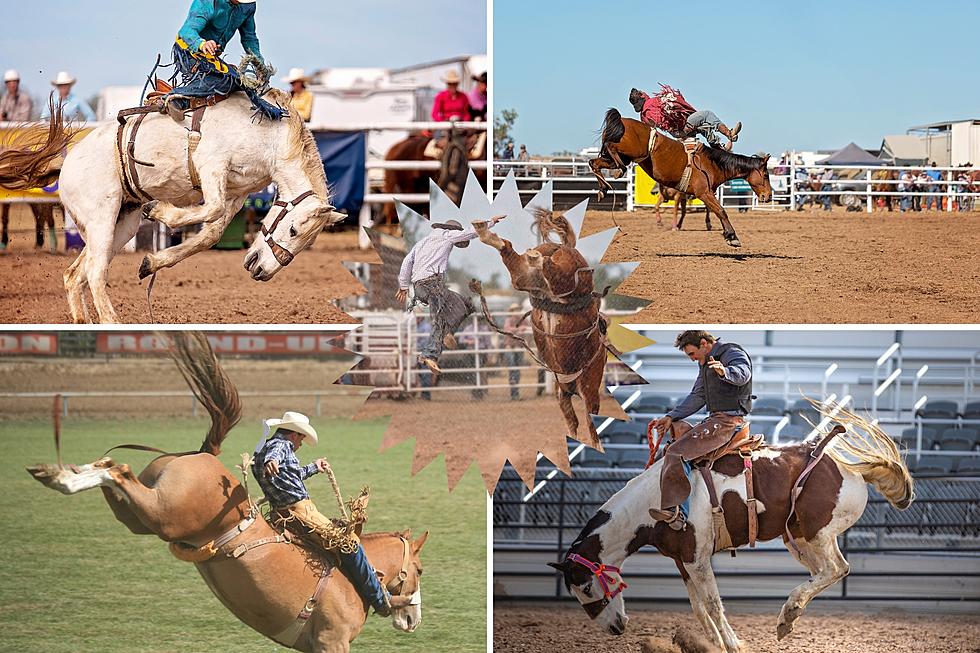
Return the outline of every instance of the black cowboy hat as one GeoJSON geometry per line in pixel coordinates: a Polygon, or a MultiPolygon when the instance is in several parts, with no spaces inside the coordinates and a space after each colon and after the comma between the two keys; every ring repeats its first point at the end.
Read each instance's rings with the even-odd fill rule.
{"type": "MultiPolygon", "coordinates": [[[[434,229],[443,229],[461,231],[464,229],[461,223],[455,220],[450,220],[444,223],[432,223],[431,227],[434,229]]],[[[469,240],[455,243],[455,246],[462,248],[468,247],[469,240]]]]}
{"type": "Polygon", "coordinates": [[[487,83],[488,79],[487,71],[485,71],[479,75],[472,76],[472,80],[478,82],[487,83]]]}

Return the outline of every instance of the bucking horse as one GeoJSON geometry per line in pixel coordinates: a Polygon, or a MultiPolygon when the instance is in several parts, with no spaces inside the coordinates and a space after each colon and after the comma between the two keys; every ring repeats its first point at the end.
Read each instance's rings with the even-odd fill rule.
{"type": "MultiPolygon", "coordinates": [[[[486,222],[473,222],[481,241],[497,249],[510,274],[513,289],[529,293],[531,305],[530,320],[538,361],[556,376],[558,402],[571,436],[577,435],[579,423],[572,401],[574,394],[582,398],[588,415],[596,415],[599,411],[601,391],[608,351],[614,351],[606,338],[607,322],[600,312],[601,294],[594,291],[594,270],[576,248],[576,237],[573,229],[566,219],[547,210],[536,208],[534,212],[536,232],[543,243],[518,255],[512,243],[489,230],[486,222]],[[559,244],[548,240],[552,233],[559,238],[559,244]]],[[[599,447],[599,439],[593,420],[587,418],[591,446],[599,447]]],[[[480,285],[474,281],[470,288],[477,292],[480,285]]],[[[484,309],[484,316],[493,325],[488,312],[484,309]]]]}
{"type": "MultiPolygon", "coordinates": [[[[83,292],[88,287],[100,322],[109,323],[118,321],[107,291],[108,268],[113,258],[134,237],[144,216],[173,230],[200,224],[202,229],[178,245],[145,256],[138,272],[141,280],[215,245],[250,193],[276,183],[279,198],[263,221],[261,231],[244,256],[244,266],[254,280],[268,281],[312,243],[324,227],[345,218],[331,206],[325,173],[313,136],[295,110],[279,121],[253,119],[254,110],[245,94],[235,93],[217,104],[196,106],[180,124],[149,105],[121,111],[117,122],[94,129],[61,156],[73,136],[73,129],[64,127],[60,110],[53,110],[46,141],[0,153],[0,187],[22,189],[47,186],[58,180],[60,200],[77,224],[86,245],[63,275],[71,317],[75,323],[90,321],[83,292]]],[[[286,106],[290,96],[274,88],[265,93],[266,100],[286,106]]]]}
{"type": "Polygon", "coordinates": [[[867,484],[871,484],[895,509],[906,509],[914,499],[913,481],[895,443],[873,423],[836,405],[821,406],[821,414],[838,422],[830,432],[803,443],[730,451],[706,463],[700,474],[692,473],[688,521],[683,530],[674,530],[659,518],[663,456],[629,482],[592,516],[560,562],[548,564],[559,571],[569,592],[579,601],[589,617],[610,635],[623,635],[628,621],[624,601],[623,561],[644,546],[652,546],[675,563],[686,586],[693,611],[710,642],[728,653],[743,651],[740,642],[726,618],[710,560],[716,551],[781,538],[793,557],[810,571],[811,577],[793,589],[782,608],[775,628],[778,639],[786,637],[813,598],[848,574],[848,564],[838,547],[837,538],[863,515],[868,499],[867,484]]]}
{"type": "MultiPolygon", "coordinates": [[[[157,456],[137,477],[128,465],[117,463],[107,457],[81,466],[37,465],[27,471],[45,486],[69,495],[99,487],[116,518],[136,535],[155,535],[169,544],[171,552],[180,559],[193,563],[213,593],[242,622],[283,646],[308,653],[346,652],[366,622],[369,609],[351,584],[323,552],[273,528],[261,515],[244,487],[217,458],[223,439],[241,416],[238,392],[220,367],[203,333],[175,332],[172,338],[177,365],[211,418],[211,426],[199,451],[157,456]]],[[[362,534],[361,541],[371,565],[383,576],[381,581],[393,596],[404,597],[391,614],[394,628],[412,633],[421,622],[420,551],[428,533],[413,541],[409,531],[362,534]]]]}
{"type": "Polygon", "coordinates": [[[685,143],[664,135],[640,121],[622,117],[617,109],[611,108],[607,111],[601,133],[601,145],[599,157],[590,160],[589,164],[599,184],[599,201],[613,186],[603,177],[602,170],[611,169],[617,178],[627,173],[629,163],[636,163],[653,179],[659,183],[696,197],[704,203],[707,210],[718,215],[722,223],[724,238],[729,245],[739,248],[741,244],[725,210],[715,195],[716,189],[722,184],[733,179],[745,179],[762,202],[770,202],[773,193],[767,166],[769,157],[744,156],[696,142],[685,143]]]}

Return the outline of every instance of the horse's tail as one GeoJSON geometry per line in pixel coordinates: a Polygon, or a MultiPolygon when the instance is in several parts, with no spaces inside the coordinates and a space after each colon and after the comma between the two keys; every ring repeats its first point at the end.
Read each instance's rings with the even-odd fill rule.
{"type": "Polygon", "coordinates": [[[2,146],[0,154],[0,187],[11,190],[23,190],[48,186],[57,181],[60,171],[60,159],[61,153],[75,135],[76,130],[62,122],[62,107],[49,100],[50,116],[47,133],[43,134],[33,129],[25,129],[17,133],[2,146]]]}
{"type": "Polygon", "coordinates": [[[910,506],[914,498],[914,482],[896,443],[876,425],[864,418],[835,404],[821,405],[815,403],[821,413],[844,426],[847,430],[838,436],[828,447],[827,454],[841,466],[860,475],[866,482],[870,484],[895,508],[904,510],[910,506]]]}
{"type": "Polygon", "coordinates": [[[241,407],[238,391],[220,365],[204,333],[177,331],[170,334],[172,356],[179,370],[195,396],[211,417],[211,426],[199,452],[218,455],[222,442],[228,433],[241,418],[241,407]]]}
{"type": "Polygon", "coordinates": [[[609,108],[606,113],[601,131],[601,141],[603,149],[607,143],[619,143],[625,134],[626,129],[619,111],[615,108],[609,108]]]}
{"type": "Polygon", "coordinates": [[[554,213],[550,210],[540,207],[535,206],[530,209],[534,219],[535,227],[542,240],[547,241],[548,234],[553,233],[557,235],[563,245],[574,248],[577,242],[574,230],[565,217],[554,213]]]}

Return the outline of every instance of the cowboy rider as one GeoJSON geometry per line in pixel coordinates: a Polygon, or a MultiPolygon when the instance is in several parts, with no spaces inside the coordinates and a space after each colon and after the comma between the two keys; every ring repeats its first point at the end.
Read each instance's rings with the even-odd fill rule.
{"type": "MultiPolygon", "coordinates": [[[[449,264],[449,259],[454,247],[464,248],[479,235],[472,227],[465,229],[457,220],[450,220],[444,223],[433,223],[429,234],[417,242],[403,260],[399,274],[399,289],[394,297],[402,304],[407,300],[409,286],[414,287],[414,299],[409,311],[417,301],[428,305],[432,330],[428,338],[419,348],[418,362],[436,374],[442,374],[438,361],[444,347],[456,348],[455,332],[466,317],[474,311],[469,301],[446,287],[445,274],[449,264]]],[[[488,228],[493,226],[506,216],[498,215],[488,220],[488,228]]]]}
{"type": "Polygon", "coordinates": [[[699,365],[699,372],[690,394],[671,411],[654,422],[654,427],[661,436],[673,429],[674,440],[666,449],[664,466],[661,473],[661,503],[660,518],[676,531],[685,527],[688,500],[691,487],[688,475],[691,471],[690,461],[700,458],[726,445],[737,435],[748,428],[745,419],[752,407],[752,361],[740,344],[723,343],[707,331],[690,329],[679,334],[673,344],[699,365]],[[708,417],[693,427],[682,420],[703,408],[707,407],[708,417]]]}
{"type": "Polygon", "coordinates": [[[274,517],[287,521],[297,520],[306,533],[338,556],[341,570],[354,586],[361,598],[381,616],[390,616],[392,608],[406,607],[408,597],[391,597],[379,581],[354,533],[350,533],[340,546],[335,543],[328,544],[322,540],[326,533],[334,533],[338,530],[331,520],[321,514],[310,499],[304,480],[312,475],[330,470],[326,459],[320,458],[305,466],[300,465],[296,452],[307,440],[311,446],[317,446],[318,436],[307,416],[297,412],[286,411],[281,419],[269,419],[264,422],[274,432],[268,439],[260,440],[252,464],[252,471],[271,507],[274,517]]]}
{"type": "Polygon", "coordinates": [[[668,86],[661,84],[660,92],[652,96],[635,88],[631,89],[629,100],[635,111],[639,112],[643,122],[649,125],[663,130],[677,138],[693,138],[700,133],[712,147],[719,147],[720,140],[715,132],[719,132],[730,140],[723,148],[731,151],[733,143],[737,141],[742,123],[738,122],[730,129],[710,110],[697,110],[685,100],[681,92],[668,86]]]}
{"type": "Polygon", "coordinates": [[[179,31],[173,49],[174,61],[183,83],[165,95],[164,110],[178,122],[182,121],[184,112],[189,108],[189,97],[204,98],[243,90],[261,114],[272,119],[280,119],[286,114],[285,110],[262,99],[255,90],[244,87],[239,69],[223,61],[220,56],[235,33],[239,32],[243,50],[264,65],[255,26],[255,0],[193,0],[186,19],[179,31]]]}

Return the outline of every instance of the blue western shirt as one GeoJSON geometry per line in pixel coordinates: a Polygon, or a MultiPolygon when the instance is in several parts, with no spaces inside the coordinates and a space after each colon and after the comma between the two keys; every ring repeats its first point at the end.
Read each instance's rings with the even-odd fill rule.
{"type": "Polygon", "coordinates": [[[303,481],[318,472],[315,462],[302,467],[290,442],[280,435],[268,439],[253,461],[252,472],[263,492],[273,508],[280,508],[310,497],[303,481]],[[265,463],[275,459],[279,465],[279,474],[275,476],[265,476],[265,463]]]}
{"type": "Polygon", "coordinates": [[[221,50],[225,49],[235,33],[239,31],[243,50],[262,59],[255,26],[255,3],[233,4],[227,0],[193,0],[187,18],[177,34],[193,52],[197,52],[205,41],[212,40],[216,42],[221,50]]]}
{"type": "MultiPolygon", "coordinates": [[[[78,98],[75,94],[70,93],[62,102],[56,92],[52,92],[55,102],[60,102],[62,110],[63,119],[66,121],[75,119],[79,117],[86,121],[96,121],[96,115],[86,101],[78,98]]],[[[45,103],[42,109],[40,117],[43,120],[47,120],[50,116],[49,104],[45,103]]]]}
{"type": "MultiPolygon", "coordinates": [[[[724,380],[736,386],[743,386],[751,379],[752,371],[750,359],[740,348],[731,347],[718,359],[718,352],[721,343],[719,339],[709,352],[709,356],[715,357],[725,368],[724,380]]],[[[706,405],[706,397],[700,373],[689,395],[667,415],[675,420],[683,419],[695,413],[706,405]]],[[[727,414],[745,416],[744,411],[727,411],[727,414]]]]}

